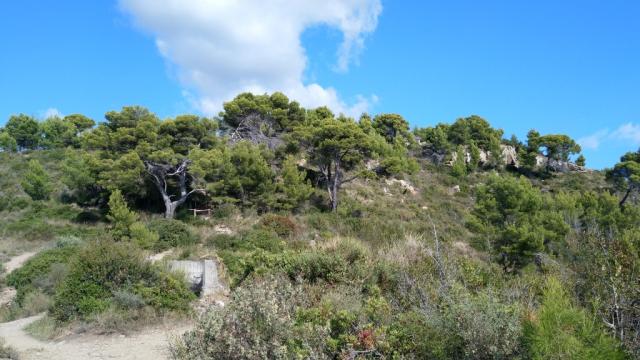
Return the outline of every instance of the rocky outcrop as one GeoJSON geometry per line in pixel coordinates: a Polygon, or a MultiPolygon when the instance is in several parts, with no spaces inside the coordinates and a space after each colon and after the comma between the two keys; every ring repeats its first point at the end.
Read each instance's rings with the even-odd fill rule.
{"type": "MultiPolygon", "coordinates": [[[[586,172],[589,170],[584,167],[568,161],[563,161],[554,159],[550,159],[542,154],[538,154],[535,159],[536,163],[535,165],[536,169],[548,169],[553,172],[567,173],[570,172],[586,172]]],[[[521,166],[517,151],[514,146],[506,145],[501,145],[501,165],[517,168],[521,166]]],[[[454,151],[447,155],[438,153],[431,150],[424,150],[423,155],[432,161],[437,164],[444,164],[451,167],[457,161],[458,153],[454,151]]],[[[491,156],[491,152],[480,150],[479,159],[479,166],[488,166],[491,156]]],[[[466,164],[471,163],[471,155],[469,151],[464,151],[464,159],[466,164]]]]}

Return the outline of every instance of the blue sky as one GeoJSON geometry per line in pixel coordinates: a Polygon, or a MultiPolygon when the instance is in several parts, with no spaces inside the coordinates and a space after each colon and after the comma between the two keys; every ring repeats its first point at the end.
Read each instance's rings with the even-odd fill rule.
{"type": "Polygon", "coordinates": [[[214,114],[223,100],[240,90],[287,90],[306,104],[326,103],[351,114],[366,109],[371,113],[398,112],[414,126],[427,126],[476,113],[506,131],[522,138],[531,127],[543,133],[566,133],[582,142],[589,165],[596,168],[611,166],[622,153],[640,147],[640,7],[640,2],[615,0],[513,1],[443,1],[365,0],[340,2],[340,13],[323,5],[332,1],[292,1],[290,6],[270,6],[269,1],[245,0],[233,8],[224,8],[214,0],[149,0],[44,1],[26,0],[5,2],[0,13],[0,124],[12,114],[21,112],[42,117],[56,109],[62,114],[83,113],[100,120],[105,112],[132,104],[147,106],[163,118],[186,112],[214,114]]]}

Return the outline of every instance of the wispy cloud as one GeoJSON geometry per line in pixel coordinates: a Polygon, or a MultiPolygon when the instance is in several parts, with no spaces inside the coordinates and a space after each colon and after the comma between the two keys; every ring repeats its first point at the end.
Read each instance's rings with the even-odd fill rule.
{"type": "Polygon", "coordinates": [[[42,119],[47,119],[53,117],[64,117],[64,115],[56,108],[49,108],[45,110],[40,112],[39,114],[42,119]]]}
{"type": "Polygon", "coordinates": [[[343,36],[343,41],[337,51],[335,70],[346,71],[349,65],[357,61],[358,54],[363,50],[365,37],[375,30],[382,7],[380,0],[254,0],[232,1],[206,0],[119,0],[120,5],[124,11],[133,15],[136,23],[155,37],[156,46],[163,57],[177,66],[179,79],[186,88],[194,92],[187,100],[195,100],[200,110],[208,114],[216,114],[221,108],[222,103],[240,92],[248,91],[258,93],[281,91],[309,107],[327,105],[335,111],[355,115],[364,110],[376,100],[374,96],[359,96],[352,102],[345,102],[333,87],[324,87],[316,83],[305,83],[303,79],[308,59],[300,37],[305,30],[314,26],[323,25],[339,30],[343,36]]]}
{"type": "Polygon", "coordinates": [[[630,122],[620,126],[612,132],[607,129],[602,129],[590,135],[581,138],[577,140],[583,149],[596,150],[604,143],[614,141],[623,141],[631,144],[635,146],[640,146],[640,124],[635,124],[630,122]]]}
{"type": "Polygon", "coordinates": [[[589,149],[593,150],[598,149],[603,140],[605,140],[610,133],[608,129],[603,129],[591,135],[583,137],[577,140],[583,149],[589,149]]]}
{"type": "Polygon", "coordinates": [[[611,135],[612,138],[622,140],[626,140],[631,142],[635,145],[640,145],[640,124],[627,123],[621,126],[615,131],[611,135]]]}

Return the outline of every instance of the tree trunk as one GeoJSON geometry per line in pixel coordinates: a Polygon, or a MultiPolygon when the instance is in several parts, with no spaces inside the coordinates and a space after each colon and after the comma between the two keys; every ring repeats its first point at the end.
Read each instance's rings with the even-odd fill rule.
{"type": "Polygon", "coordinates": [[[204,192],[204,189],[195,189],[188,192],[187,189],[187,168],[189,161],[185,159],[175,167],[164,164],[158,164],[146,161],[145,164],[147,171],[151,176],[152,180],[162,197],[165,207],[165,219],[173,219],[177,208],[186,202],[187,198],[194,192],[204,192]],[[174,201],[171,200],[171,196],[167,192],[167,178],[172,176],[177,176],[180,194],[178,199],[174,201]]]}
{"type": "Polygon", "coordinates": [[[622,199],[619,204],[621,211],[624,211],[624,207],[625,203],[627,200],[630,194],[633,189],[630,185],[629,187],[627,190],[627,191],[622,199]]]}
{"type": "Polygon", "coordinates": [[[170,201],[165,201],[165,218],[168,219],[173,219],[175,216],[175,212],[177,208],[175,205],[175,203],[170,201]]]}
{"type": "Polygon", "coordinates": [[[337,211],[338,203],[338,194],[340,187],[341,178],[342,173],[340,169],[340,162],[335,160],[335,170],[333,176],[333,182],[331,186],[331,203],[332,211],[335,212],[337,211]]]}

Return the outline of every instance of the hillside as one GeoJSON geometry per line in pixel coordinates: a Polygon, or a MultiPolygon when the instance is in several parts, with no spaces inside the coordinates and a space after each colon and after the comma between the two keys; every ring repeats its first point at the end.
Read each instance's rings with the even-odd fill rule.
{"type": "Polygon", "coordinates": [[[322,108],[305,109],[279,92],[271,95],[242,94],[226,104],[219,117],[211,119],[188,115],[162,120],[144,107],[128,107],[108,113],[99,124],[79,114],[39,122],[23,114],[12,117],[0,134],[0,250],[3,262],[26,252],[38,252],[21,267],[3,275],[3,288],[16,288],[15,298],[0,309],[3,322],[47,312],[45,317],[26,329],[40,338],[57,338],[86,330],[94,334],[132,332],[162,323],[195,321],[193,329],[171,344],[171,356],[178,359],[623,359],[640,357],[640,208],[636,200],[640,181],[640,153],[627,153],[612,170],[588,170],[579,145],[566,135],[529,132],[526,141],[506,137],[478,115],[413,131],[400,114],[384,114],[351,119],[322,108]],[[180,274],[168,271],[169,260],[215,259],[225,289],[209,299],[198,298],[180,274]],[[160,254],[163,259],[152,264],[148,259],[160,254]]]}

